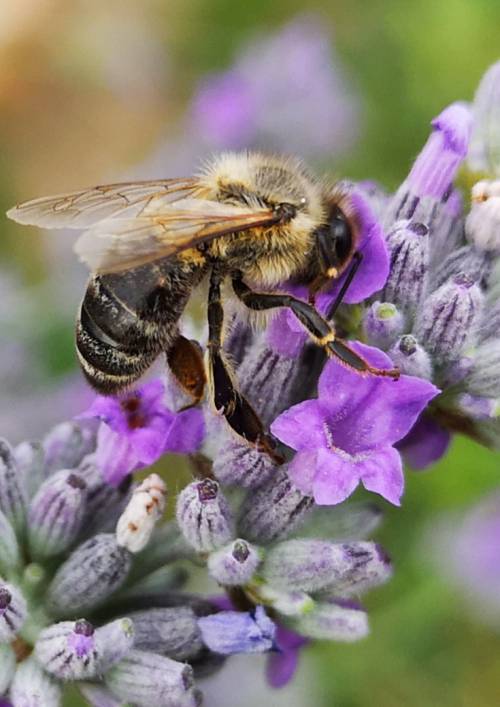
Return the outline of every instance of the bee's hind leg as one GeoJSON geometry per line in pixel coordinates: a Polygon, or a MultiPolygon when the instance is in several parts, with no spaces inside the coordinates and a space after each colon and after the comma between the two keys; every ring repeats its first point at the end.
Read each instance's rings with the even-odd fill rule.
{"type": "Polygon", "coordinates": [[[205,369],[201,347],[196,341],[190,340],[179,334],[167,351],[167,360],[170,370],[181,387],[192,399],[192,403],[182,409],[187,409],[200,403],[204,395],[206,383],[206,376],[205,369]]]}
{"type": "Polygon", "coordinates": [[[229,366],[224,359],[222,351],[222,341],[224,313],[221,301],[221,284],[223,277],[217,270],[213,270],[211,275],[210,282],[208,304],[208,316],[209,332],[208,345],[210,374],[213,393],[213,399],[216,410],[221,411],[230,427],[240,436],[263,452],[267,453],[275,462],[280,464],[284,461],[282,457],[276,453],[274,441],[271,436],[267,434],[261,421],[254,409],[242,394],[238,391],[231,375],[229,366]]]}

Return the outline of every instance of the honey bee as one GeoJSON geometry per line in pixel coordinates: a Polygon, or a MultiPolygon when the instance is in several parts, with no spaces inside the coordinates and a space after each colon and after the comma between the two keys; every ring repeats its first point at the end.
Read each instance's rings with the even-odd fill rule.
{"type": "Polygon", "coordinates": [[[396,377],[399,371],[376,369],[338,337],[331,320],[363,256],[357,249],[360,226],[348,195],[312,176],[299,160],[248,152],[222,154],[209,163],[197,177],[111,184],[26,202],[11,209],[7,216],[20,223],[49,228],[86,229],[76,242],[75,251],[92,272],[76,324],[76,348],[81,367],[90,384],[102,394],[116,394],[134,383],[163,351],[176,379],[196,403],[202,399],[207,379],[200,347],[181,335],[177,326],[194,288],[208,278],[208,377],[213,403],[237,435],[276,458],[273,442],[250,403],[238,391],[230,366],[222,351],[224,328],[222,285],[228,281],[236,298],[252,311],[289,307],[319,347],[359,373],[396,377]],[[314,295],[350,268],[329,316],[323,317],[314,307],[314,295]],[[310,301],[303,301],[275,288],[286,281],[308,285],[310,301]]]}

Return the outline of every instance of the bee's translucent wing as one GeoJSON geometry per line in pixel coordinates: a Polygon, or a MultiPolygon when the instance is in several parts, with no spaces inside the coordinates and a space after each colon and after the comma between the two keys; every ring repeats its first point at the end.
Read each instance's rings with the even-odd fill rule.
{"type": "Polygon", "coordinates": [[[225,234],[238,232],[258,227],[268,227],[280,221],[282,216],[273,209],[242,207],[196,198],[187,198],[166,206],[159,212],[134,218],[110,218],[98,223],[79,238],[75,246],[75,252],[94,272],[105,273],[117,272],[151,262],[161,258],[170,257],[187,249],[225,234]]]}
{"type": "Polygon", "coordinates": [[[202,191],[198,181],[192,178],[181,178],[120,183],[98,186],[66,194],[39,198],[19,204],[8,211],[7,215],[13,220],[26,225],[33,225],[46,228],[71,228],[78,229],[89,228],[103,219],[139,217],[141,214],[160,210],[165,206],[178,200],[202,191]]]}

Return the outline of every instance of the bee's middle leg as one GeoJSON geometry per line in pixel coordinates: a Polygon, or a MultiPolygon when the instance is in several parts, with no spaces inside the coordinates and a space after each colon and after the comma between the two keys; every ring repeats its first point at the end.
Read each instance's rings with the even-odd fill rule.
{"type": "Polygon", "coordinates": [[[224,358],[222,350],[222,342],[224,319],[224,314],[221,299],[221,285],[223,277],[214,269],[210,279],[208,306],[208,323],[209,327],[208,344],[210,376],[212,385],[214,403],[216,410],[221,411],[231,428],[239,435],[262,451],[266,453],[277,463],[282,463],[284,459],[275,452],[273,439],[267,434],[261,421],[254,409],[242,394],[237,390],[228,365],[224,358]]]}
{"type": "Polygon", "coordinates": [[[334,329],[330,323],[322,317],[312,304],[298,299],[285,293],[261,293],[252,291],[243,281],[242,276],[235,276],[232,281],[233,288],[237,296],[248,308],[258,311],[281,307],[289,307],[303,325],[315,343],[324,349],[328,356],[333,356],[339,359],[346,366],[360,373],[368,373],[373,375],[399,378],[399,369],[382,369],[373,367],[344,341],[336,336],[334,329]]]}

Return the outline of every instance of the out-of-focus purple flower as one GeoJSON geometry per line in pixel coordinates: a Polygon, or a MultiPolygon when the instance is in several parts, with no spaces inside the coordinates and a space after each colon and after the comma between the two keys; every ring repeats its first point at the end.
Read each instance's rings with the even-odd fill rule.
{"type": "MultiPolygon", "coordinates": [[[[333,360],[327,363],[321,375],[318,388],[319,398],[299,403],[278,417],[271,426],[272,433],[298,452],[289,466],[290,477],[299,489],[314,496],[315,501],[321,505],[332,505],[341,502],[353,492],[360,482],[369,490],[378,493],[395,505],[399,505],[404,485],[401,457],[393,445],[407,434],[426,405],[440,391],[428,381],[404,375],[398,381],[374,376],[361,376],[333,360]]],[[[390,359],[381,351],[355,342],[353,348],[375,366],[385,368],[393,366],[390,359]]]]}
{"type": "Polygon", "coordinates": [[[276,630],[276,626],[271,619],[267,616],[263,607],[259,606],[253,612],[223,611],[199,619],[198,624],[201,631],[203,641],[209,649],[216,653],[227,655],[242,653],[260,653],[269,651],[273,648],[276,630]]]}
{"type": "MultiPolygon", "coordinates": [[[[389,273],[389,256],[382,228],[366,198],[354,187],[346,187],[350,190],[349,197],[359,220],[360,232],[357,250],[363,255],[363,259],[343,300],[344,303],[359,303],[383,288],[389,273]]],[[[278,313],[267,329],[268,342],[278,353],[292,357],[298,355],[307,339],[307,334],[290,310],[286,309],[278,313]]],[[[316,297],[316,307],[322,314],[326,314],[342,286],[347,275],[348,270],[326,291],[316,297]]],[[[297,297],[307,300],[307,287],[290,287],[286,289],[297,297]]]]}
{"type": "Polygon", "coordinates": [[[307,645],[310,641],[306,638],[298,634],[294,631],[278,624],[277,628],[275,640],[277,651],[269,655],[267,662],[266,672],[268,684],[274,688],[281,688],[288,684],[293,677],[297,669],[301,649],[307,645]]]}
{"type": "Polygon", "coordinates": [[[326,154],[349,150],[358,132],[358,100],[344,76],[342,68],[333,53],[329,34],[319,18],[307,15],[298,17],[273,35],[259,39],[249,45],[228,71],[207,77],[199,88],[192,107],[193,132],[211,148],[237,148],[257,146],[266,149],[280,149],[308,156],[321,158],[326,154]]]}
{"type": "MultiPolygon", "coordinates": [[[[430,526],[429,533],[432,538],[433,556],[434,563],[440,574],[453,583],[469,601],[474,614],[486,620],[489,627],[493,625],[500,626],[500,495],[496,492],[473,506],[464,513],[446,516],[430,526]]],[[[424,552],[428,551],[429,544],[426,543],[424,552]]]]}
{"type": "Polygon", "coordinates": [[[143,466],[154,463],[165,452],[189,453],[197,450],[202,442],[204,431],[204,421],[201,411],[194,409],[187,410],[175,413],[164,404],[165,385],[160,379],[154,379],[118,398],[98,396],[89,408],[81,417],[90,418],[96,417],[103,420],[98,432],[95,459],[105,478],[111,485],[118,485],[127,474],[143,466]]]}
{"type": "Polygon", "coordinates": [[[407,435],[396,445],[403,457],[405,461],[412,469],[417,471],[424,470],[444,456],[447,451],[451,441],[451,436],[450,432],[424,413],[419,419],[407,435]]]}
{"type": "Polygon", "coordinates": [[[475,95],[473,105],[473,126],[470,147],[467,161],[470,168],[478,172],[483,172],[499,176],[500,172],[500,61],[496,61],[487,71],[482,78],[475,95]]]}

